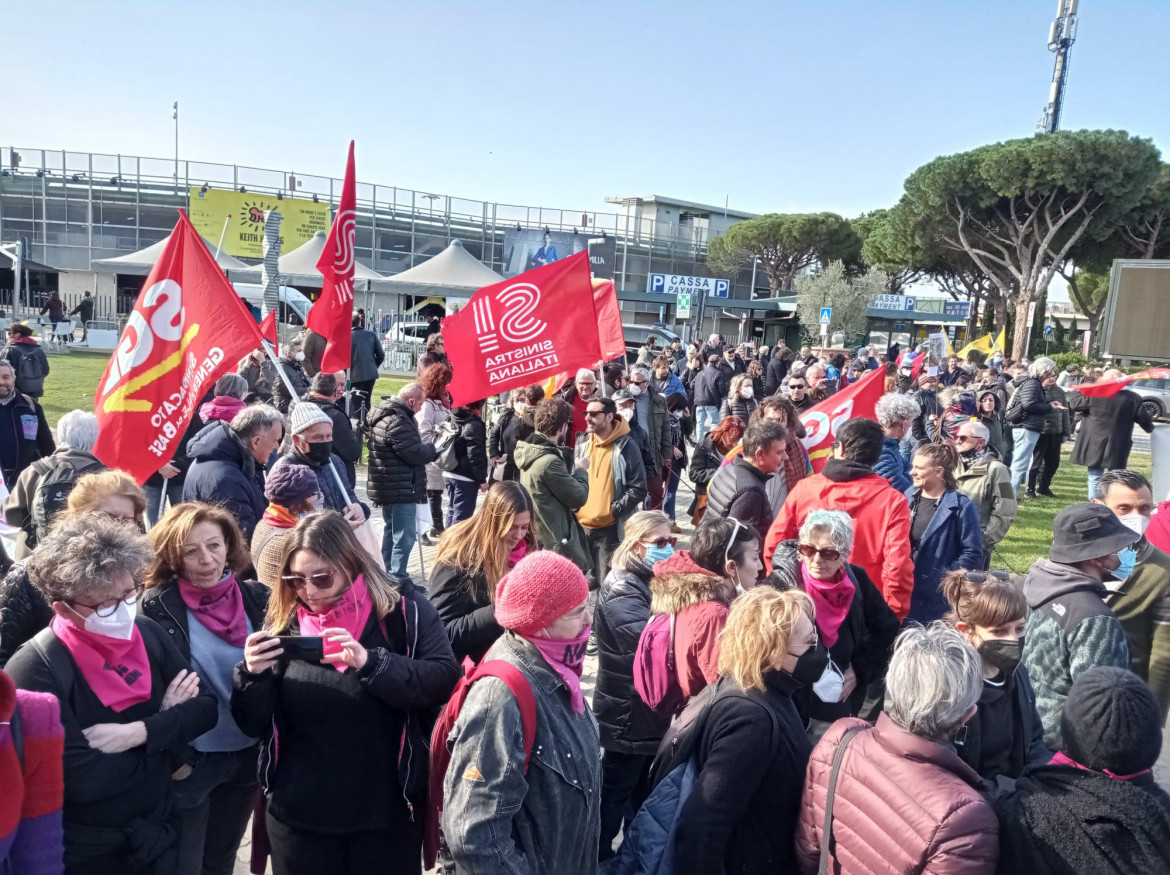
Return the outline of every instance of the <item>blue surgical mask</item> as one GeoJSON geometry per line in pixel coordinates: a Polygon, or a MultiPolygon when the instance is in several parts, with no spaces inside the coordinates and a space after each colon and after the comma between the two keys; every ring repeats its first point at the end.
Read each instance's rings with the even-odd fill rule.
{"type": "Polygon", "coordinates": [[[674,547],[668,544],[661,547],[654,545],[647,547],[646,552],[646,560],[651,566],[658,562],[668,559],[674,554],[674,547]]]}
{"type": "Polygon", "coordinates": [[[1118,553],[1120,564],[1119,568],[1113,572],[1113,576],[1119,580],[1124,581],[1131,575],[1134,569],[1136,561],[1136,549],[1131,547],[1123,550],[1118,553]]]}

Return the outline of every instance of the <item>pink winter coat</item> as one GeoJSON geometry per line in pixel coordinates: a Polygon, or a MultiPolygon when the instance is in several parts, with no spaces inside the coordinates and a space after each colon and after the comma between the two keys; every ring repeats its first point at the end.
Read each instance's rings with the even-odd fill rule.
{"type": "Polygon", "coordinates": [[[246,406],[244,401],[231,396],[216,396],[211,400],[202,405],[200,409],[200,415],[205,423],[215,420],[229,422],[246,406]]]}
{"type": "Polygon", "coordinates": [[[879,715],[875,728],[856,718],[837,720],[814,749],[808,765],[795,845],[802,872],[811,875],[818,870],[828,785],[833,757],[844,732],[855,726],[865,727],[849,744],[837,779],[833,827],[834,850],[828,872],[852,875],[924,873],[931,875],[993,875],[998,857],[998,822],[993,809],[980,793],[981,779],[949,746],[932,742],[899,728],[886,714],[879,715]]]}

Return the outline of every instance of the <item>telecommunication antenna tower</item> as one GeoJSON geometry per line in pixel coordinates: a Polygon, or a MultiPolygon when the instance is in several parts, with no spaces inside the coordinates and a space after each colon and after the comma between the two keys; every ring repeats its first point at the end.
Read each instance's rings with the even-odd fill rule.
{"type": "Polygon", "coordinates": [[[1051,25],[1048,40],[1048,49],[1055,54],[1055,64],[1048,103],[1039,126],[1040,132],[1049,133],[1056,131],[1059,127],[1067,76],[1071,46],[1075,40],[1078,22],[1077,15],[1079,0],[1058,0],[1057,16],[1051,25]]]}

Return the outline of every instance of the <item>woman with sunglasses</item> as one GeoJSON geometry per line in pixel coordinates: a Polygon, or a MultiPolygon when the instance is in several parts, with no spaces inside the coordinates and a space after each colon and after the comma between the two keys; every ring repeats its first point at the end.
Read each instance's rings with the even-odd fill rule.
{"type": "Polygon", "coordinates": [[[443,531],[435,557],[428,589],[429,598],[445,628],[457,661],[461,663],[467,656],[477,663],[503,632],[495,618],[495,591],[500,579],[526,554],[537,550],[537,542],[533,525],[533,503],[528,491],[517,481],[503,481],[492,486],[474,516],[443,531]]]}
{"type": "Polygon", "coordinates": [[[71,873],[143,873],[169,875],[177,870],[177,819],[172,806],[172,773],[183,759],[188,744],[216,725],[217,707],[211,688],[202,684],[162,627],[138,613],[143,573],[153,556],[149,541],[137,528],[100,514],[69,515],[56,524],[25,565],[31,579],[52,606],[53,622],[14,654],[6,669],[19,688],[52,693],[59,699],[65,735],[64,778],[66,790],[63,814],[66,870],[71,873]]]}
{"type": "Polygon", "coordinates": [[[635,512],[625,524],[625,537],[612,556],[610,570],[601,586],[593,626],[598,648],[598,663],[593,708],[598,721],[603,753],[602,771],[600,859],[613,857],[612,843],[624,821],[632,818],[648,793],[649,768],[670,719],[651,710],[639,697],[634,687],[634,658],[641,632],[651,617],[651,581],[654,563],[671,557],[676,541],[671,532],[670,519],[661,510],[635,512]]]}
{"type": "MultiPolygon", "coordinates": [[[[142,611],[162,627],[218,702],[218,719],[214,728],[193,741],[176,771],[171,795],[181,823],[177,875],[231,875],[242,836],[252,812],[257,780],[257,738],[243,734],[229,713],[234,668],[243,658],[246,635],[262,627],[270,590],[263,583],[241,577],[251,564],[245,540],[233,516],[221,508],[197,502],[185,502],[169,509],[149,534],[156,556],[148,571],[142,611]]],[[[316,478],[307,467],[303,467],[316,487],[316,478]]]]}
{"type": "Polygon", "coordinates": [[[962,568],[978,568],[982,565],[983,541],[978,510],[970,499],[959,490],[955,472],[960,460],[957,451],[950,442],[925,443],[914,452],[911,469],[912,486],[905,494],[910,503],[911,519],[910,537],[911,555],[914,565],[914,585],[907,619],[925,624],[940,619],[949,607],[939,587],[946,572],[962,568]]]}
{"type": "Polygon", "coordinates": [[[798,541],[781,542],[773,555],[773,575],[768,581],[807,592],[816,607],[815,620],[820,640],[828,651],[829,667],[816,672],[820,665],[803,668],[797,677],[809,681],[799,697],[802,709],[809,717],[809,736],[815,743],[835,719],[861,714],[868,685],[884,676],[892,645],[899,631],[899,620],[862,567],[847,562],[853,544],[853,523],[847,512],[816,509],[808,514],[800,529],[798,541]]]}
{"type": "Polygon", "coordinates": [[[1021,586],[1005,571],[969,571],[960,569],[946,574],[942,583],[942,591],[951,609],[943,619],[954,626],[979,653],[982,663],[983,686],[976,713],[954,742],[959,757],[987,780],[994,781],[998,775],[1016,779],[1027,765],[1048,762],[1053,754],[1045,747],[1042,724],[1036,708],[1036,697],[1026,668],[1021,661],[1028,605],[1021,586]]]}
{"type": "Polygon", "coordinates": [[[792,698],[801,685],[792,674],[801,655],[816,644],[812,602],[805,593],[759,587],[735,600],[720,638],[718,665],[720,680],[713,694],[695,748],[698,768],[693,791],[681,808],[675,828],[675,872],[682,875],[718,872],[755,873],[797,872],[793,837],[801,809],[801,793],[811,748],[792,698]]]}
{"type": "Polygon", "coordinates": [[[279,585],[271,593],[264,628],[248,635],[231,694],[231,715],[244,735],[261,738],[260,775],[267,804],[265,822],[275,875],[313,873],[421,872],[421,809],[426,797],[429,715],[446,701],[460,673],[437,613],[407,578],[389,579],[372,560],[341,515],[329,510],[300,520],[286,544],[279,585]],[[325,657],[316,659],[308,647],[320,642],[325,657]]]}

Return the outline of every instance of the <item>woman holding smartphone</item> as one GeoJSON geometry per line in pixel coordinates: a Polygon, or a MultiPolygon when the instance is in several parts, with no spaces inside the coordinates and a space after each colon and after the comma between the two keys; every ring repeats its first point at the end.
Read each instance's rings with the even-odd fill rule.
{"type": "Polygon", "coordinates": [[[329,511],[302,518],[286,541],[279,583],[270,598],[264,629],[247,636],[243,662],[236,667],[230,710],[242,732],[261,738],[260,776],[267,803],[266,825],[275,875],[386,872],[414,875],[421,872],[422,809],[427,787],[426,713],[444,704],[460,674],[441,620],[408,578],[389,579],[370,558],[339,513],[329,511]],[[304,644],[295,648],[277,637],[301,638],[304,644]],[[312,652],[319,642],[324,658],[312,652]]]}

